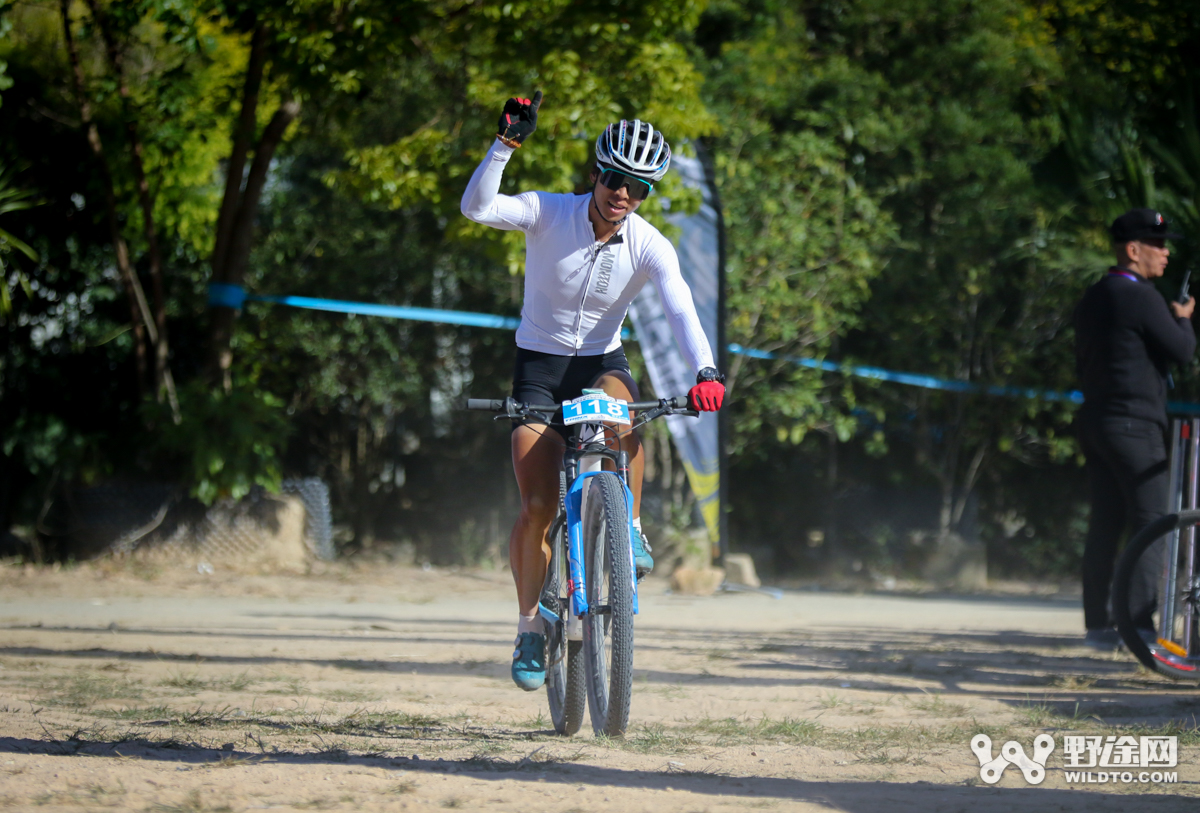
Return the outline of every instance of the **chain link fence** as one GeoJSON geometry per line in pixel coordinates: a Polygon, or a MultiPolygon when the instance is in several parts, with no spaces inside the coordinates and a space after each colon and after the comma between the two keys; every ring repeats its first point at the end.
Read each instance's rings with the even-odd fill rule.
{"type": "Polygon", "coordinates": [[[39,531],[54,540],[59,557],[85,559],[106,556],[152,560],[161,562],[187,560],[202,569],[218,562],[227,567],[299,569],[313,559],[331,560],[335,558],[329,488],[319,477],[284,480],[280,494],[269,494],[258,488],[241,500],[221,500],[207,507],[173,487],[154,484],[119,482],[88,487],[64,489],[48,508],[39,524],[39,531]]]}

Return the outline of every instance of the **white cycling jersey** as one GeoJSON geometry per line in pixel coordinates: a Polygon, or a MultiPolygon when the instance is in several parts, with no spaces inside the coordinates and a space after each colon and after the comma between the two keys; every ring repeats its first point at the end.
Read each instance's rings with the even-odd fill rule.
{"type": "Polygon", "coordinates": [[[621,327],[632,300],[648,280],[654,281],[673,332],[694,370],[714,366],[712,352],[697,315],[689,287],[683,279],[674,247],[655,227],[635,213],[628,214],[618,232],[605,243],[598,242],[587,213],[591,195],[555,194],[537,191],[513,196],[498,194],[503,170],[514,151],[497,140],[473,175],[462,198],[461,212],[472,221],[505,230],[519,229],[526,234],[526,264],[523,307],[515,341],[520,348],[557,355],[599,355],[619,348],[621,327]]]}

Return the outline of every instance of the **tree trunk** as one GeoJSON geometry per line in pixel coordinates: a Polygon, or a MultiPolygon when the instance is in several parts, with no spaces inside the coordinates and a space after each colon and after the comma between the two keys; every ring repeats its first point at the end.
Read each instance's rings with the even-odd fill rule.
{"type": "Polygon", "coordinates": [[[177,425],[182,421],[173,377],[168,365],[169,349],[167,334],[165,291],[163,281],[163,264],[155,223],[152,198],[146,176],[143,159],[143,148],[130,98],[130,93],[125,75],[124,54],[118,47],[106,19],[95,0],[86,0],[104,42],[109,60],[116,75],[124,113],[133,169],[143,218],[143,228],[148,247],[149,269],[154,300],[154,312],[155,335],[151,336],[154,346],[154,375],[156,399],[161,403],[165,394],[171,407],[174,421],[177,425]]]}
{"type": "MultiPolygon", "coordinates": [[[[212,259],[212,282],[241,286],[252,243],[256,214],[271,161],[287,128],[299,115],[300,103],[289,96],[284,99],[256,143],[253,143],[259,93],[267,59],[268,30],[261,23],[254,30],[243,93],[242,106],[235,131],[223,198],[219,215],[212,259]],[[251,147],[254,155],[242,189],[242,177],[251,147]]],[[[211,310],[210,333],[210,378],[227,392],[232,390],[231,366],[232,362],[231,342],[236,309],[215,305],[211,310]]]]}
{"type": "Polygon", "coordinates": [[[139,281],[130,264],[127,246],[121,233],[117,217],[117,205],[112,177],[100,137],[85,90],[83,73],[75,40],[72,32],[69,11],[70,0],[60,0],[60,10],[68,54],[72,69],[73,82],[82,121],[86,128],[89,146],[98,164],[105,200],[107,220],[117,266],[129,303],[135,342],[135,356],[139,397],[144,396],[147,367],[146,363],[145,338],[147,330],[154,331],[154,325],[139,281]]]}

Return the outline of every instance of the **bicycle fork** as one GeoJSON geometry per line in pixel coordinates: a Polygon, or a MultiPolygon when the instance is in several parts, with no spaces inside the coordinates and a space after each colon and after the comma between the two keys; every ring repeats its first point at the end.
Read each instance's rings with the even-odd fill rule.
{"type": "MultiPolygon", "coordinates": [[[[590,602],[586,587],[586,575],[588,564],[584,558],[582,526],[583,491],[588,479],[603,473],[596,471],[581,472],[572,482],[565,499],[566,518],[568,531],[569,595],[571,616],[581,616],[589,612],[590,602]]],[[[627,481],[628,471],[628,458],[623,451],[618,458],[618,470],[624,460],[624,476],[619,477],[624,489],[627,513],[626,520],[629,535],[635,532],[632,525],[632,493],[627,481]]],[[[632,600],[634,614],[638,612],[636,577],[634,574],[632,600]]],[[[630,573],[634,568],[632,538],[627,553],[630,558],[630,573]]]]}

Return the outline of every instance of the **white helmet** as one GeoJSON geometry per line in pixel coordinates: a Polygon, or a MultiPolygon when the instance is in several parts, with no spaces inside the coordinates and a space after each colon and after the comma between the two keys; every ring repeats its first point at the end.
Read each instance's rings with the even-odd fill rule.
{"type": "Polygon", "coordinates": [[[613,168],[632,176],[653,183],[661,180],[669,170],[671,150],[662,134],[656,131],[649,123],[638,120],[622,120],[607,126],[597,139],[595,147],[596,161],[604,168],[613,168]]]}

